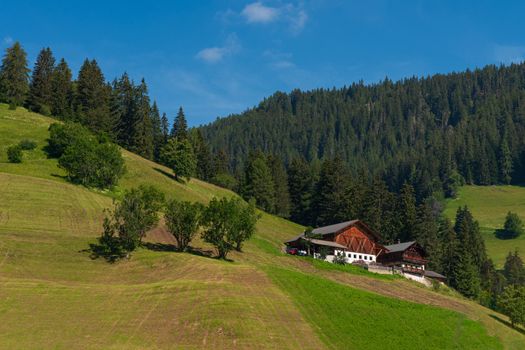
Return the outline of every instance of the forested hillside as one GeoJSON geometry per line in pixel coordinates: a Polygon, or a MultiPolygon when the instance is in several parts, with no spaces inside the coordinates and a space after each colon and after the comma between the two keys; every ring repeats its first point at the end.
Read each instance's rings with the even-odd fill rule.
{"type": "Polygon", "coordinates": [[[248,158],[250,150],[257,150],[280,156],[287,166],[296,158],[305,158],[310,164],[317,164],[319,160],[340,156],[355,174],[361,169],[371,178],[379,174],[392,190],[399,190],[406,180],[415,187],[419,198],[424,198],[436,192],[450,194],[458,183],[465,182],[471,184],[521,183],[525,178],[523,155],[525,144],[522,136],[525,130],[525,64],[515,64],[510,66],[489,66],[478,70],[421,78],[411,78],[396,82],[386,79],[380,83],[371,85],[357,83],[338,89],[305,91],[295,90],[288,94],[279,92],[261,102],[258,106],[243,113],[218,120],[200,129],[214,151],[222,151],[228,155],[233,172],[241,168],[248,158]]]}

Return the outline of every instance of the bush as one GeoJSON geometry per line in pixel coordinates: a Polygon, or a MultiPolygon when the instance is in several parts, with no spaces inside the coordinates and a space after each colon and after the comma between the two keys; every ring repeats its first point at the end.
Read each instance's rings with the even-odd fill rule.
{"type": "Polygon", "coordinates": [[[168,203],[165,215],[165,221],[169,231],[174,237],[177,242],[177,251],[185,251],[198,231],[199,230],[203,207],[200,203],[196,203],[173,200],[168,203]]]}
{"type": "Polygon", "coordinates": [[[333,261],[334,264],[344,265],[347,263],[347,259],[345,255],[345,253],[340,251],[334,256],[333,261]]]}
{"type": "Polygon", "coordinates": [[[20,140],[19,145],[22,150],[32,150],[36,148],[37,147],[37,143],[35,141],[27,139],[25,139],[21,141],[20,140]]]}
{"type": "Polygon", "coordinates": [[[110,143],[99,144],[97,140],[93,139],[80,139],[67,147],[65,151],[59,159],[59,166],[67,171],[69,179],[73,182],[81,184],[88,187],[109,188],[117,184],[118,180],[125,172],[125,165],[118,146],[110,143]]]}
{"type": "Polygon", "coordinates": [[[11,163],[21,163],[22,161],[22,148],[18,145],[12,145],[14,146],[10,146],[7,150],[7,154],[8,160],[11,163]]]}
{"type": "Polygon", "coordinates": [[[519,237],[523,232],[523,225],[521,220],[516,213],[508,212],[504,225],[504,229],[497,232],[497,237],[504,239],[510,239],[519,237]]]}
{"type": "Polygon", "coordinates": [[[48,140],[48,146],[46,149],[49,155],[49,156],[59,158],[64,153],[66,149],[74,143],[80,140],[90,141],[94,141],[95,138],[91,134],[88,129],[79,124],[67,122],[63,124],[55,123],[51,124],[49,128],[50,136],[48,140]]]}

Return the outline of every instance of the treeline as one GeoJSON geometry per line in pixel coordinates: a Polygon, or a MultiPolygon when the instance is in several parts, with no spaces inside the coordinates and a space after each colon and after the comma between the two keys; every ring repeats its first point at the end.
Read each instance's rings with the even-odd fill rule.
{"type": "Polygon", "coordinates": [[[514,64],[509,66],[490,66],[472,71],[420,78],[412,78],[394,82],[388,79],[378,84],[366,85],[361,82],[340,89],[303,91],[295,90],[288,94],[279,92],[261,102],[258,106],[243,113],[218,120],[200,129],[214,151],[221,150],[229,155],[229,165],[233,174],[242,173],[251,151],[258,149],[265,153],[277,155],[288,168],[294,159],[303,158],[315,168],[324,160],[339,156],[356,176],[360,171],[370,178],[382,177],[390,190],[399,191],[406,181],[413,186],[419,199],[430,196],[453,196],[455,185],[463,183],[485,185],[505,183],[522,183],[525,179],[525,141],[521,136],[525,131],[525,64],[514,64]]]}
{"type": "Polygon", "coordinates": [[[182,106],[179,111],[171,127],[166,113],[161,113],[156,102],[151,100],[145,80],[135,83],[126,73],[111,82],[107,82],[96,60],[86,59],[81,66],[76,80],[73,79],[73,74],[64,58],[57,62],[50,48],[45,48],[40,51],[32,71],[28,68],[27,55],[20,43],[16,42],[6,50],[0,69],[0,102],[8,103],[12,109],[22,105],[32,111],[57,118],[64,121],[75,122],[85,126],[92,132],[114,142],[127,149],[144,157],[171,167],[179,179],[193,177],[211,181],[217,177],[217,183],[232,188],[232,181],[229,175],[227,160],[221,152],[212,153],[198,130],[189,130],[182,106]]]}

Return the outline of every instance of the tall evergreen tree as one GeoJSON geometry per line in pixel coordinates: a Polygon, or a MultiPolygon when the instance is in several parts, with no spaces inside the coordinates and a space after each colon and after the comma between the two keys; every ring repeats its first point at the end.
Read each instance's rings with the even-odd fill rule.
{"type": "Polygon", "coordinates": [[[73,89],[72,74],[65,60],[62,58],[59,63],[54,69],[51,80],[51,113],[56,116],[62,117],[64,119],[72,119],[72,109],[74,93],[73,89]]]}
{"type": "Polygon", "coordinates": [[[171,137],[175,137],[180,139],[184,139],[187,138],[188,134],[188,130],[187,123],[184,112],[182,107],[180,107],[176,117],[174,121],[173,127],[171,131],[171,137]]]}
{"type": "Polygon", "coordinates": [[[169,135],[169,122],[166,113],[163,113],[161,119],[161,127],[163,138],[163,142],[165,145],[168,141],[169,135]]]}
{"type": "Polygon", "coordinates": [[[199,179],[206,181],[210,181],[214,176],[213,171],[213,162],[211,153],[208,146],[204,140],[201,131],[198,129],[192,129],[190,133],[190,138],[196,158],[197,162],[197,166],[196,175],[199,179]]]}
{"type": "Polygon", "coordinates": [[[136,107],[135,112],[133,115],[129,149],[132,151],[148,159],[153,159],[154,143],[154,135],[152,121],[150,116],[151,112],[150,102],[148,94],[148,90],[144,79],[142,79],[141,84],[135,88],[136,100],[136,107]]]}
{"type": "Polygon", "coordinates": [[[8,103],[11,109],[14,109],[24,103],[29,87],[29,73],[30,71],[27,66],[27,54],[21,46],[19,42],[15,42],[12,46],[6,49],[6,54],[4,55],[0,69],[0,100],[8,103]]]}
{"type": "Polygon", "coordinates": [[[281,159],[273,155],[268,155],[267,161],[272,177],[274,185],[275,197],[275,208],[274,213],[282,217],[288,217],[290,208],[290,199],[289,194],[287,173],[285,168],[281,159]]]}
{"type": "Polygon", "coordinates": [[[515,250],[514,253],[510,252],[509,253],[506,258],[504,266],[503,273],[506,278],[508,283],[516,285],[521,285],[525,284],[525,271],[522,260],[517,250],[515,250]]]}
{"type": "Polygon", "coordinates": [[[344,221],[348,219],[348,215],[346,203],[348,199],[346,195],[349,182],[348,172],[340,158],[336,157],[337,158],[325,160],[322,165],[319,180],[316,185],[312,204],[314,212],[316,213],[316,224],[322,226],[344,221]]]}
{"type": "Polygon", "coordinates": [[[499,156],[499,165],[501,180],[502,183],[506,184],[510,184],[512,177],[513,166],[512,161],[512,155],[510,151],[506,137],[504,137],[501,142],[499,156]]]}
{"type": "Polygon", "coordinates": [[[415,192],[413,186],[407,183],[405,183],[402,188],[399,195],[399,214],[401,225],[401,230],[398,238],[402,241],[408,241],[416,238],[416,235],[414,231],[416,224],[417,217],[416,202],[415,192]]]}
{"type": "Polygon", "coordinates": [[[245,170],[245,182],[243,190],[243,197],[248,200],[255,199],[257,206],[266,211],[273,212],[275,207],[275,189],[270,168],[268,166],[266,158],[262,152],[253,152],[248,160],[245,170]]]}
{"type": "Polygon", "coordinates": [[[150,118],[152,126],[153,146],[153,159],[158,160],[160,159],[160,154],[161,150],[165,143],[164,138],[162,127],[162,121],[160,115],[159,109],[158,109],[156,101],[154,101],[150,111],[150,118]]]}
{"type": "Polygon", "coordinates": [[[77,82],[77,92],[75,102],[75,111],[80,122],[96,132],[103,132],[112,134],[115,124],[114,120],[112,120],[109,106],[110,88],[106,85],[103,74],[96,61],[86,59],[80,69],[77,82]]]}
{"type": "Polygon", "coordinates": [[[288,182],[290,201],[290,219],[295,222],[302,224],[312,224],[310,215],[313,186],[313,179],[311,170],[307,162],[302,158],[293,158],[288,169],[288,182]]]}
{"type": "Polygon", "coordinates": [[[474,265],[478,268],[478,272],[480,272],[483,265],[487,259],[485,245],[480,233],[478,222],[474,220],[472,215],[466,206],[462,208],[458,208],[456,216],[456,220],[454,228],[460,243],[464,250],[468,255],[474,265]]]}
{"type": "Polygon", "coordinates": [[[434,270],[441,270],[440,262],[442,254],[442,242],[439,236],[439,229],[437,221],[433,214],[431,206],[426,202],[424,202],[417,207],[417,218],[414,227],[414,234],[413,238],[426,250],[430,262],[429,267],[434,270]]]}
{"type": "Polygon", "coordinates": [[[55,59],[50,48],[48,47],[41,50],[37,58],[32,74],[31,82],[27,102],[28,109],[47,115],[51,114],[52,96],[52,84],[53,74],[55,67],[55,59]]]}
{"type": "Polygon", "coordinates": [[[161,158],[166,165],[173,169],[176,180],[181,181],[188,180],[195,175],[196,169],[196,161],[192,146],[188,139],[184,139],[180,140],[176,138],[171,138],[161,151],[161,158]]]}
{"type": "Polygon", "coordinates": [[[477,298],[480,292],[480,282],[479,272],[468,251],[463,247],[458,247],[452,263],[452,269],[450,277],[450,285],[467,297],[472,298],[477,298]]]}

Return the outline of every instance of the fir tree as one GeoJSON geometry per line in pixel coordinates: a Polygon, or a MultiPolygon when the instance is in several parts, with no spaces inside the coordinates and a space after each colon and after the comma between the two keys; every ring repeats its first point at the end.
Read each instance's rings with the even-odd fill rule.
{"type": "Polygon", "coordinates": [[[196,161],[191,144],[187,139],[180,140],[176,138],[171,138],[161,151],[161,158],[166,165],[173,169],[177,181],[183,181],[185,178],[188,182],[195,174],[196,168],[196,161]]]}
{"type": "Polygon", "coordinates": [[[13,109],[24,104],[29,87],[28,80],[30,71],[27,66],[27,62],[26,53],[21,46],[19,42],[15,42],[12,46],[6,49],[6,54],[4,55],[0,69],[0,100],[8,103],[11,109],[13,109]]]}
{"type": "Polygon", "coordinates": [[[406,183],[403,186],[399,195],[399,213],[401,225],[401,230],[398,238],[402,241],[407,241],[415,239],[415,235],[414,230],[416,223],[416,201],[414,189],[410,184],[406,183]]]}
{"type": "Polygon", "coordinates": [[[274,185],[275,195],[275,208],[274,213],[282,217],[289,217],[290,201],[287,174],[281,159],[276,156],[268,155],[267,161],[272,177],[274,185]]]}
{"type": "Polygon", "coordinates": [[[523,266],[523,262],[517,250],[513,253],[509,252],[506,258],[504,266],[503,273],[506,278],[508,283],[516,285],[521,285],[525,284],[525,271],[523,266]]]}
{"type": "Polygon", "coordinates": [[[268,166],[266,158],[261,152],[253,152],[245,169],[245,181],[243,192],[243,197],[248,200],[255,199],[257,206],[266,211],[273,212],[275,207],[275,189],[270,168],[268,166]]]}
{"type": "Polygon", "coordinates": [[[160,152],[165,143],[164,138],[162,127],[162,121],[160,115],[159,109],[158,109],[156,101],[154,101],[150,111],[150,118],[152,126],[153,146],[153,159],[158,161],[160,158],[160,152]]]}
{"type": "Polygon", "coordinates": [[[109,106],[110,88],[106,85],[103,74],[96,61],[86,59],[80,69],[77,82],[77,92],[75,102],[75,111],[78,116],[79,121],[83,124],[89,127],[92,131],[99,132],[103,132],[111,134],[115,125],[114,121],[112,120],[109,106]]]}
{"type": "Polygon", "coordinates": [[[463,247],[459,247],[456,251],[452,264],[452,269],[451,274],[449,277],[451,286],[468,298],[477,298],[480,292],[480,281],[479,272],[468,251],[463,247]]]}
{"type": "Polygon", "coordinates": [[[185,139],[188,135],[186,118],[182,107],[180,107],[176,117],[174,121],[173,127],[171,131],[171,137],[175,137],[181,139],[185,139]]]}
{"type": "Polygon", "coordinates": [[[52,84],[53,74],[55,67],[55,58],[54,58],[50,48],[49,47],[41,50],[37,58],[32,74],[31,82],[27,102],[28,109],[47,115],[51,114],[52,96],[52,84]]]}
{"type": "Polygon", "coordinates": [[[51,113],[56,116],[62,117],[62,119],[70,119],[72,116],[72,108],[74,92],[73,91],[72,74],[65,60],[62,58],[58,65],[54,69],[51,80],[51,113]]]}
{"type": "Polygon", "coordinates": [[[505,184],[510,184],[512,177],[511,177],[513,169],[512,159],[512,155],[510,151],[506,137],[504,137],[501,142],[499,156],[499,168],[500,170],[501,182],[505,184]]]}
{"type": "Polygon", "coordinates": [[[151,110],[147,87],[143,78],[141,84],[135,88],[136,100],[136,107],[135,112],[133,115],[129,149],[132,151],[148,159],[153,159],[154,141],[154,137],[152,121],[150,117],[151,110]]]}
{"type": "Polygon", "coordinates": [[[196,156],[197,164],[197,169],[196,176],[200,179],[206,181],[210,181],[213,177],[213,167],[212,156],[208,146],[205,141],[200,130],[196,129],[192,129],[190,133],[190,140],[192,144],[194,152],[196,156]]]}
{"type": "Polygon", "coordinates": [[[295,222],[302,224],[311,224],[309,212],[310,214],[313,185],[313,180],[311,170],[305,160],[301,158],[294,158],[291,162],[288,171],[288,182],[290,201],[290,219],[295,222]]]}
{"type": "Polygon", "coordinates": [[[441,270],[440,262],[442,253],[441,241],[439,238],[439,228],[437,224],[437,221],[432,212],[432,207],[427,203],[425,202],[417,207],[417,218],[414,227],[414,234],[413,238],[425,249],[428,255],[430,269],[441,270]]]}
{"type": "Polygon", "coordinates": [[[165,112],[164,114],[163,112],[161,119],[161,127],[163,138],[163,142],[165,145],[168,141],[169,135],[169,122],[165,112]]]}
{"type": "Polygon", "coordinates": [[[485,245],[480,233],[478,222],[474,220],[472,215],[466,206],[462,208],[458,208],[456,216],[456,220],[454,228],[461,246],[465,249],[472,260],[472,262],[478,269],[480,271],[487,258],[486,257],[486,252],[485,245]]]}
{"type": "Polygon", "coordinates": [[[316,185],[313,200],[313,206],[317,220],[316,224],[320,226],[345,221],[348,214],[346,204],[347,199],[348,175],[347,171],[339,157],[324,161],[321,168],[320,178],[316,185]]]}

